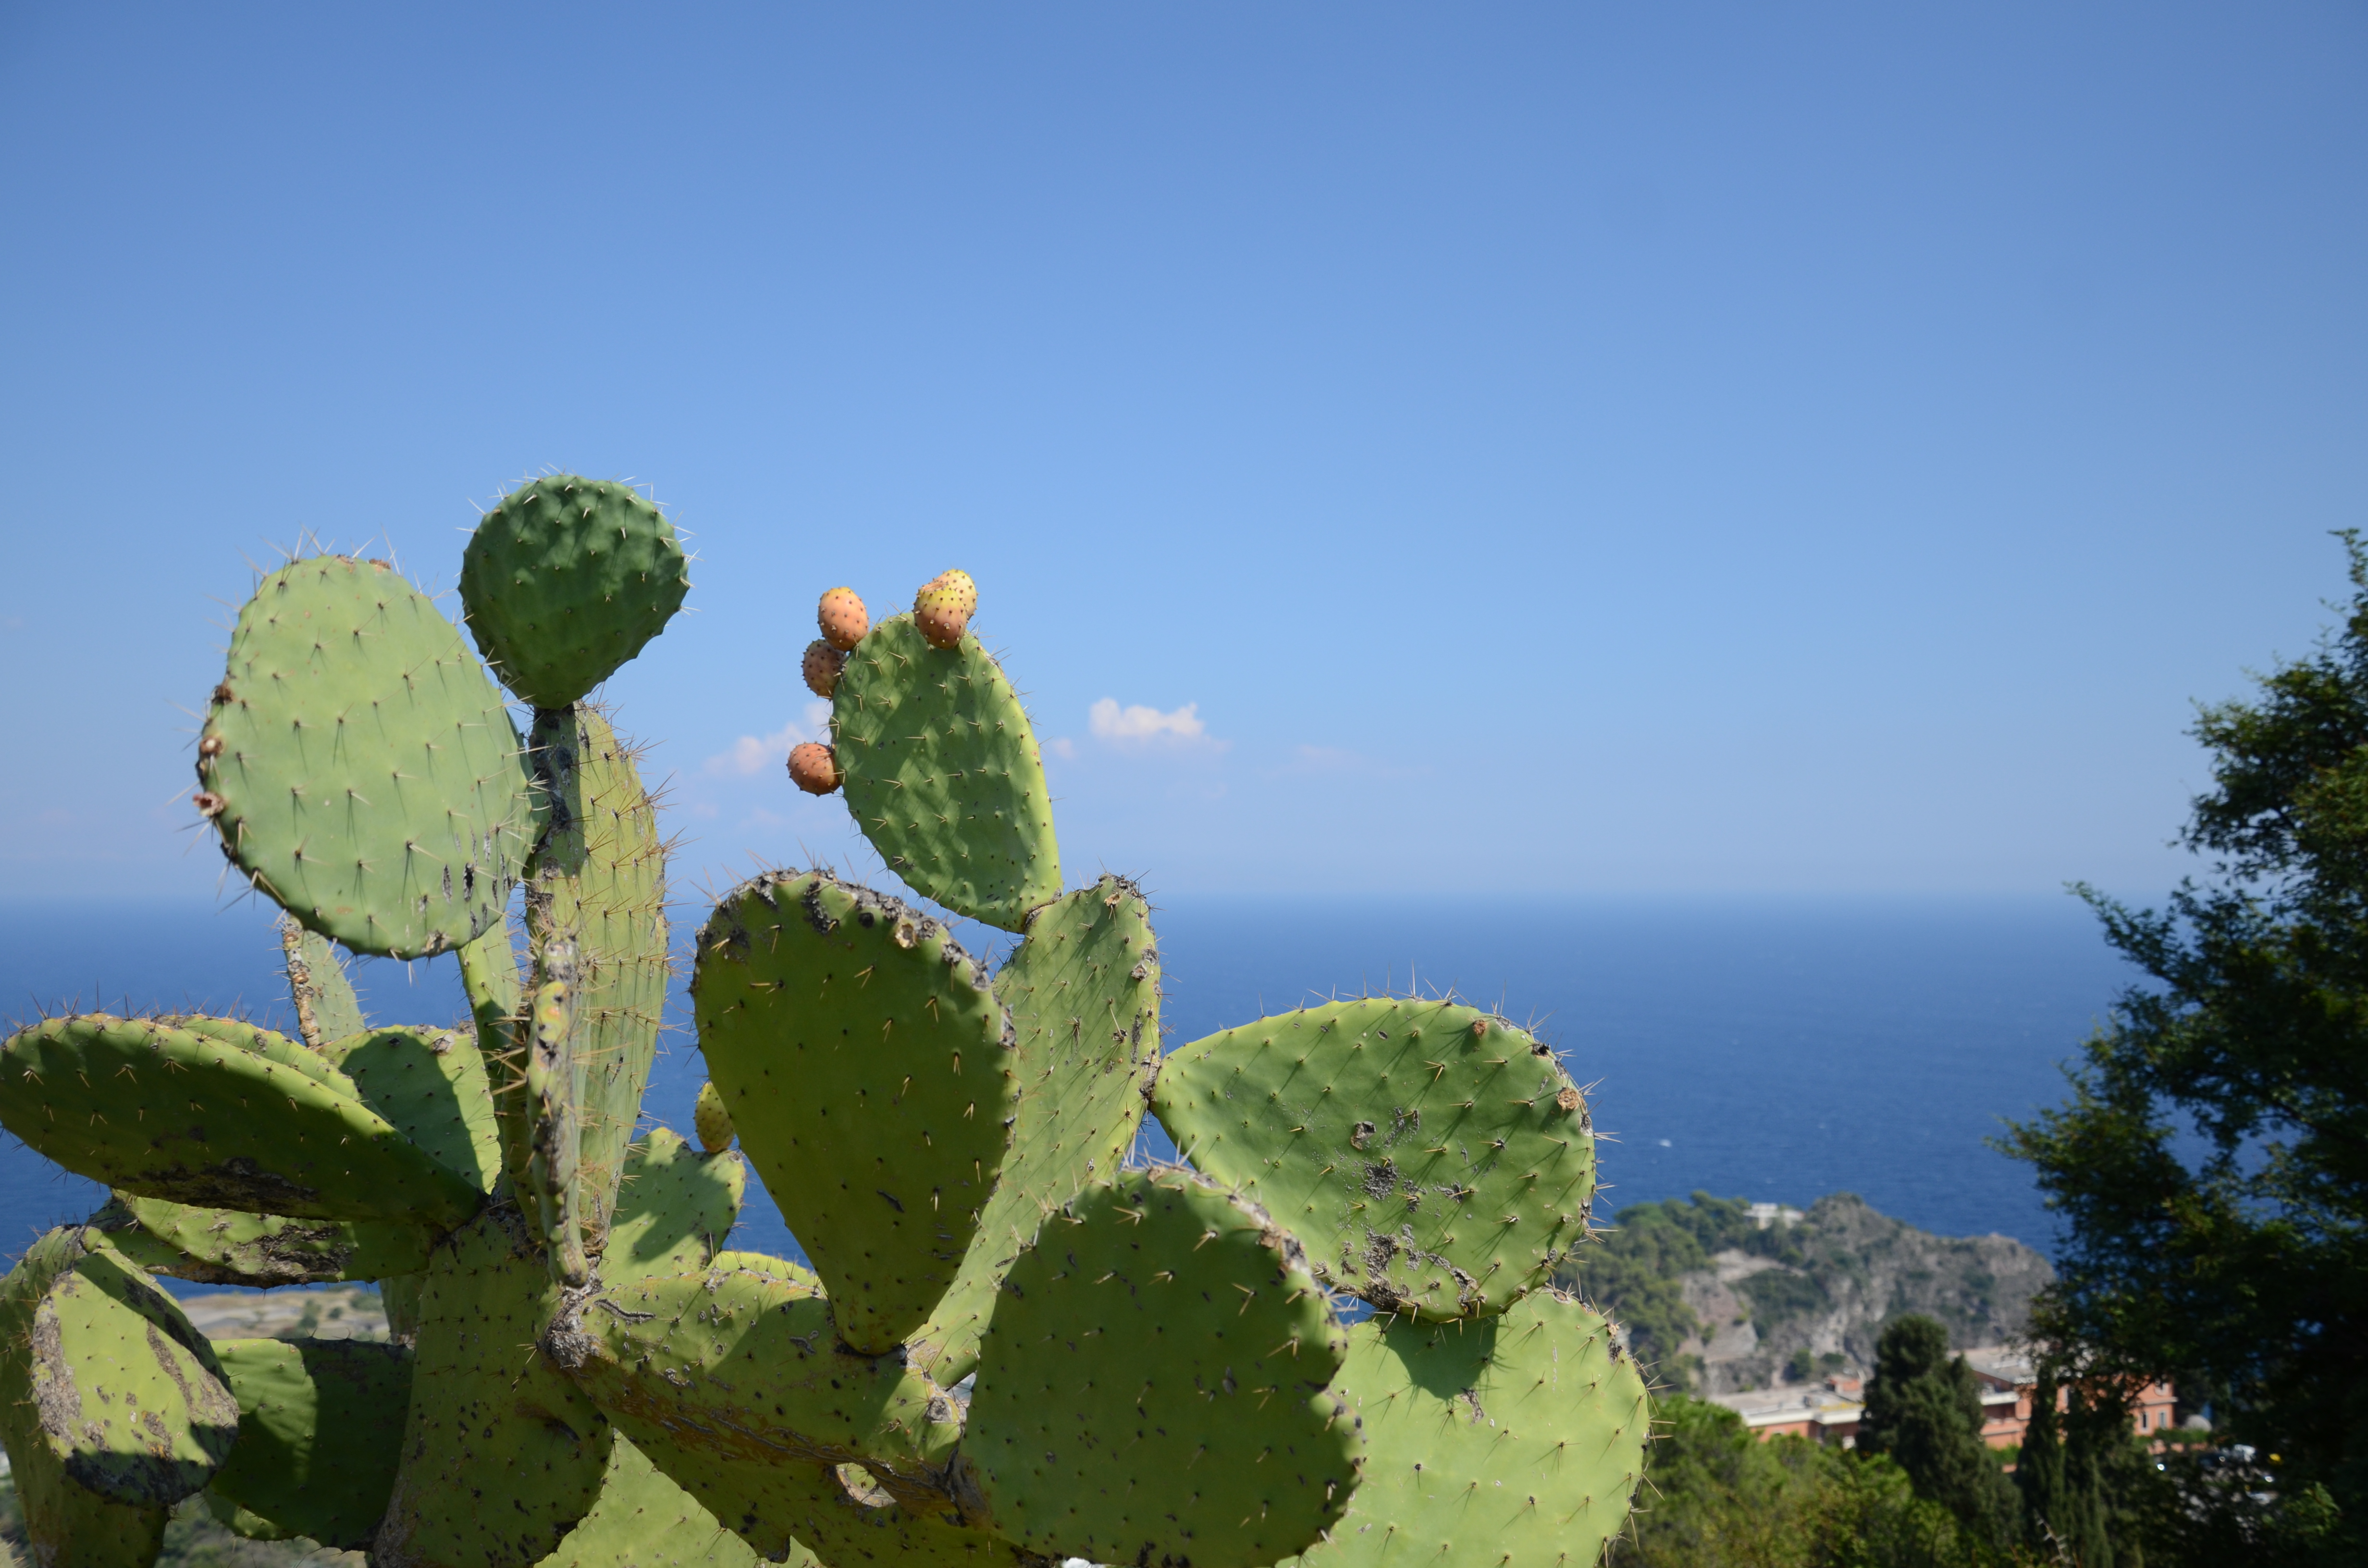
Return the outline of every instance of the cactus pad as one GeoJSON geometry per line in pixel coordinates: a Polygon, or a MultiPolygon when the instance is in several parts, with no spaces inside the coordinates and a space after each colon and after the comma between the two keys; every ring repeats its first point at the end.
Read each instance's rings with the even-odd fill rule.
{"type": "Polygon", "coordinates": [[[28,1392],[42,1438],[68,1478],[97,1494],[134,1505],[169,1505],[203,1488],[230,1451],[237,1433],[237,1410],[209,1343],[138,1266],[81,1230],[60,1246],[60,1262],[30,1313],[28,1392]]]}
{"type": "MultiPolygon", "coordinates": [[[[739,1536],[723,1528],[706,1507],[666,1475],[627,1440],[614,1440],[609,1469],[596,1505],[539,1568],[754,1568],[757,1556],[739,1536]]],[[[797,1553],[787,1559],[798,1568],[821,1568],[810,1554],[797,1553]]]]}
{"type": "Polygon", "coordinates": [[[729,1149],[735,1136],[728,1109],[712,1081],[701,1084],[694,1107],[694,1130],[701,1149],[711,1154],[729,1149]]]}
{"type": "Polygon", "coordinates": [[[164,1503],[123,1504],[88,1489],[71,1477],[43,1432],[40,1409],[32,1399],[36,1314],[55,1281],[85,1254],[85,1233],[80,1226],[55,1229],[40,1237],[0,1284],[0,1381],[12,1394],[0,1400],[0,1437],[10,1459],[10,1478],[36,1564],[77,1568],[148,1568],[156,1559],[170,1510],[164,1503]]]}
{"type": "Polygon", "coordinates": [[[1574,1300],[1548,1289],[1531,1293],[1501,1316],[1457,1325],[1378,1318],[1357,1326],[1335,1392],[1358,1410],[1368,1445],[1363,1483],[1328,1540],[1303,1554],[1299,1568],[1367,1568],[1434,1560],[1443,1552],[1484,1543],[1488,1561],[1510,1568],[1591,1568],[1626,1517],[1641,1471],[1650,1417],[1645,1390],[1633,1360],[1619,1350],[1605,1319],[1574,1300]]]}
{"type": "Polygon", "coordinates": [[[199,744],[200,809],[211,816],[230,860],[305,926],[358,951],[413,959],[464,944],[501,917],[529,842],[529,800],[517,737],[500,694],[444,615],[384,563],[324,555],[293,562],[265,579],[241,613],[199,744]]]}
{"type": "Polygon", "coordinates": [[[397,1346],[354,1340],[243,1339],[216,1342],[214,1348],[238,1408],[238,1444],[211,1482],[211,1494],[241,1510],[234,1529],[256,1539],[311,1538],[328,1547],[367,1548],[384,1510],[396,1471],[411,1377],[410,1355],[397,1346]]]}
{"type": "Polygon", "coordinates": [[[537,948],[556,937],[570,940],[575,951],[569,1092],[578,1122],[574,1201],[586,1246],[598,1251],[653,1061],[670,975],[668,926],[665,916],[666,850],[631,751],[598,711],[580,705],[569,711],[538,713],[533,734],[532,764],[545,792],[549,823],[528,869],[527,921],[537,948]]]}
{"type": "Polygon", "coordinates": [[[369,1026],[335,945],[290,916],[279,923],[290,994],[304,1042],[316,1050],[328,1042],[365,1031],[369,1026]]]}
{"type": "Polygon", "coordinates": [[[704,1272],[736,1221],[746,1178],[742,1157],[732,1153],[701,1154],[667,1128],[655,1129],[629,1147],[613,1221],[599,1267],[603,1283],[614,1287],[634,1278],[704,1272]]]}
{"type": "Polygon", "coordinates": [[[317,1219],[386,1220],[449,1227],[473,1213],[484,1196],[353,1097],[236,1045],[162,1023],[96,1014],[52,1018],[19,1031],[0,1047],[0,1122],[35,1150],[73,1171],[128,1193],[181,1203],[317,1219]]]}
{"type": "Polygon", "coordinates": [[[1007,1156],[1018,1093],[1011,1026],[984,968],[967,956],[941,924],[893,899],[814,873],[769,873],[737,887],[720,902],[700,936],[692,994],[702,1051],[746,1153],[830,1292],[838,1336],[860,1352],[882,1354],[920,1325],[949,1289],[1007,1156]]]}
{"type": "Polygon", "coordinates": [[[539,1353],[535,1341],[560,1300],[529,1232],[514,1208],[496,1203],[439,1246],[423,1285],[401,1465],[374,1547],[374,1560],[397,1563],[471,1563],[485,1568],[525,1568],[544,1559],[593,1506],[609,1462],[612,1433],[588,1399],[539,1353]],[[456,1506],[456,1499],[499,1498],[495,1506],[456,1506]]]}
{"type": "Polygon", "coordinates": [[[431,1157],[480,1191],[490,1192],[501,1172],[500,1154],[485,1064],[467,1029],[387,1027],[338,1040],[324,1048],[322,1055],[353,1081],[357,1097],[431,1157]]]}
{"type": "Polygon", "coordinates": [[[305,1220],[176,1204],[159,1199],[119,1194],[91,1222],[116,1250],[144,1269],[199,1282],[254,1287],[345,1280],[374,1280],[417,1271],[426,1267],[431,1234],[416,1227],[394,1221],[346,1222],[305,1220]]]}
{"type": "Polygon", "coordinates": [[[1197,1568],[1256,1568],[1308,1547],[1338,1518],[1355,1485],[1360,1444],[1351,1415],[1325,1390],[1340,1365],[1348,1340],[1291,1239],[1252,1204],[1182,1172],[1157,1172],[1088,1188],[1046,1222],[1035,1244],[1012,1266],[983,1345],[961,1464],[995,1530],[1033,1551],[1110,1563],[1190,1561],[1197,1568]]]}
{"type": "Polygon", "coordinates": [[[1162,1062],[1152,1107],[1189,1161],[1253,1198],[1303,1239],[1319,1278],[1382,1307],[1435,1320],[1497,1312],[1550,1278],[1554,1266],[1584,1237],[1594,1183],[1593,1136],[1582,1096],[1547,1047],[1497,1017],[1444,1001],[1374,998],[1332,1004],[1259,1020],[1181,1047],[1162,1062]]]}
{"type": "Polygon", "coordinates": [[[484,516],[464,550],[460,585],[465,618],[482,653],[513,692],[536,709],[564,709],[581,699],[663,631],[688,592],[687,561],[671,524],[655,505],[625,484],[560,474],[523,483],[484,516]]]}
{"type": "Polygon", "coordinates": [[[631,486],[555,472],[512,489],[475,528],[460,560],[460,603],[477,646],[507,687],[534,709],[561,709],[580,700],[666,627],[690,589],[689,566],[665,513],[631,486]]]}
{"type": "Polygon", "coordinates": [[[1062,877],[1040,754],[1027,715],[1001,667],[967,634],[951,649],[932,648],[907,616],[896,616],[876,627],[850,653],[833,697],[835,753],[851,813],[887,865],[913,888],[957,913],[1008,930],[1019,930],[1029,909],[1060,895],[1062,877]]]}
{"type": "Polygon", "coordinates": [[[871,1357],[848,1350],[834,1340],[829,1302],[808,1286],[769,1272],[711,1269],[699,1273],[643,1278],[599,1291],[564,1312],[545,1340],[548,1358],[569,1371],[604,1412],[620,1420],[634,1417],[685,1447],[749,1460],[819,1464],[870,1462],[894,1490],[909,1497],[932,1487],[961,1434],[954,1406],[942,1391],[897,1355],[871,1357]]]}
{"type": "Polygon", "coordinates": [[[1004,1274],[1020,1250],[1033,1241],[1043,1217],[1094,1181],[1110,1179],[1132,1145],[1145,1109],[1141,1091],[1159,1051],[1159,970],[1147,904],[1133,884],[1107,874],[1095,884],[1038,909],[1029,920],[1026,939],[997,974],[995,990],[1014,1018],[1021,1088],[1012,1148],[953,1286],[911,1346],[916,1362],[943,1383],[957,1381],[975,1366],[977,1343],[1004,1274]]]}

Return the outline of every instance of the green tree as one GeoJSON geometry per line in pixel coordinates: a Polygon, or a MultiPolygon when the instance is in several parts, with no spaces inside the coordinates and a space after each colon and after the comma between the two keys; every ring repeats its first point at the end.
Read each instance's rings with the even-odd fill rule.
{"type": "Polygon", "coordinates": [[[1878,1342],[1876,1369],[1868,1388],[1858,1443],[1870,1453],[1889,1455],[1902,1467],[1918,1494],[1945,1506],[1971,1534],[2003,1550],[2016,1534],[2017,1503],[2012,1488],[1984,1444],[1978,1379],[1962,1357],[1951,1357],[1945,1327],[1930,1317],[1908,1314],[1886,1325],[1878,1342]]]}
{"type": "Polygon", "coordinates": [[[2010,1130],[2001,1147],[2034,1165],[2041,1188],[2066,1227],[2058,1280],[2038,1301],[2032,1329],[2083,1388],[2160,1376],[2214,1395],[2215,1427],[2283,1460],[2280,1495],[2324,1498],[2330,1552],[2360,1554],[2368,1511],[2368,550],[2347,530],[2352,598],[2312,654],[2260,676],[2253,698],[2202,708],[2193,733],[2213,755],[2213,788],[2195,801],[2181,842],[2213,865],[2208,883],[2183,881],[2163,912],[2135,911],[2083,886],[2110,942],[2143,971],[2070,1068],[2071,1099],[2010,1130]]]}
{"type": "Polygon", "coordinates": [[[1946,1509],[1916,1494],[1901,1467],[1886,1458],[1848,1452],[1790,1436],[1759,1442],[1733,1412],[1707,1402],[1674,1397],[1656,1403],[1657,1439],[1646,1452],[1645,1488],[1629,1538],[1614,1540],[1607,1558],[1608,1568],[1989,1568],[2008,1560],[1959,1527],[1946,1509]]]}

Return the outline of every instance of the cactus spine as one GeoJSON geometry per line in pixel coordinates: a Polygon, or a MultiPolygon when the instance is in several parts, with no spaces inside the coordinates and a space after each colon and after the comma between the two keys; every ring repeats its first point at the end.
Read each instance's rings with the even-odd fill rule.
{"type": "Polygon", "coordinates": [[[694,1023],[708,1069],[689,1141],[663,1127],[634,1136],[670,975],[665,843],[632,751],[586,698],[666,625],[689,585],[670,523],[626,487],[558,474],[524,484],[484,519],[462,562],[462,618],[485,658],[385,563],[315,556],[270,574],[242,614],[200,744],[199,806],[234,867],[287,911],[284,951],[300,1039],[219,1017],[46,1017],[0,1042],[0,1126],[115,1193],[97,1216],[41,1238],[0,1284],[0,1424],[40,1562],[149,1563],[169,1506],[196,1493],[237,1532],[361,1547],[399,1568],[523,1568],[649,1562],[1034,1568],[1063,1558],[1210,1568],[1434,1560],[1446,1568],[1586,1568],[1625,1517],[1648,1425],[1644,1384],[1610,1324],[1547,1282],[1585,1231],[1596,1171],[1586,1102],[1551,1050],[1499,1017],[1445,1000],[1365,997],[1253,1021],[1160,1055],[1160,960],[1148,902],[1116,877],[1064,892],[1042,764],[1026,711],[975,634],[976,583],[949,571],[876,626],[851,589],[825,593],[800,675],[833,705],[832,733],[791,762],[800,787],[834,791],[907,887],[1021,938],[997,971],[927,911],[821,871],[769,870],[719,898],[691,943],[694,1023]],[[379,1279],[396,1339],[388,1347],[204,1341],[152,1283],[151,1274],[248,1284],[379,1279]],[[471,1017],[444,1027],[373,1024],[345,978],[344,952],[458,956],[471,1017]],[[726,1250],[750,1165],[766,1178],[814,1267],[726,1250]],[[1127,1168],[1146,1113],[1175,1138],[1185,1165],[1127,1168]],[[533,720],[514,727],[495,676],[533,720]]]}

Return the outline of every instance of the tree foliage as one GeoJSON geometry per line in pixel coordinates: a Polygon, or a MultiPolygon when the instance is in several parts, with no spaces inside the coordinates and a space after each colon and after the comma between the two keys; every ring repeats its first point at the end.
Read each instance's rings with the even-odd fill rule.
{"type": "Polygon", "coordinates": [[[2092,1389],[2168,1375],[2191,1402],[2212,1401],[2216,1427],[2282,1460],[2277,1494],[2327,1499],[2355,1552],[2368,1508],[2368,550],[2347,531],[2352,598],[2312,654],[2260,676],[2250,698],[2202,708],[2193,733],[2213,754],[2213,789],[2196,800],[2181,842],[2213,865],[2207,881],[2183,881],[2161,912],[2135,910],[2083,886],[2110,942],[2143,971],[2070,1069],[2070,1100],[2011,1129],[2002,1146],[2034,1165],[2043,1193],[2066,1224],[2059,1280],[2039,1301],[2033,1332],[2055,1346],[2056,1371],[2092,1389]]]}
{"type": "Polygon", "coordinates": [[[1876,1371],[1868,1387],[1859,1439],[1861,1449],[1896,1459],[1918,1494],[1944,1506],[1974,1538],[2001,1549],[2017,1534],[2018,1499],[1983,1440],[1979,1381],[1963,1356],[1952,1357],[1944,1326],[1930,1317],[1910,1314],[1886,1326],[1878,1344],[1876,1371]]]}

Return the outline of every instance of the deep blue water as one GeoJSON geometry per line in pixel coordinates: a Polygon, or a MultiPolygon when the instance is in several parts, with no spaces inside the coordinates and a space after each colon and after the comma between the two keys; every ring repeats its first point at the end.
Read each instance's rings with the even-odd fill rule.
{"type": "MultiPolygon", "coordinates": [[[[2000,1120],[2062,1098],[2058,1069],[2132,975],[2100,941],[2092,919],[2070,899],[1963,901],[1788,900],[1552,903],[1445,897],[1429,902],[1293,904],[1179,900],[1158,913],[1170,1044],[1326,994],[1446,986],[1537,1027],[1591,1092],[1598,1127],[1617,1139],[1601,1149],[1601,1218],[1628,1203],[1701,1190],[1803,1204],[1833,1190],[1855,1190],[1881,1210],[1941,1233],[2004,1233],[2046,1249],[2053,1233],[2024,1170],[1983,1146],[2000,1120]]],[[[148,905],[0,906],[0,1017],[68,1006],[251,1012],[268,1022],[289,1023],[269,911],[250,903],[226,908],[148,905]]],[[[0,1137],[0,1249],[13,1254],[48,1225],[89,1212],[98,1190],[0,1137]]],[[[464,1014],[452,960],[407,965],[377,960],[356,966],[365,1006],[378,1022],[449,1021],[464,1014]]],[[[646,1103],[655,1119],[685,1131],[702,1073],[686,1027],[669,1032],[646,1103]]],[[[736,1245],[780,1252],[793,1245],[772,1202],[753,1186],[736,1245]]],[[[990,948],[1010,939],[970,927],[990,948]]]]}

